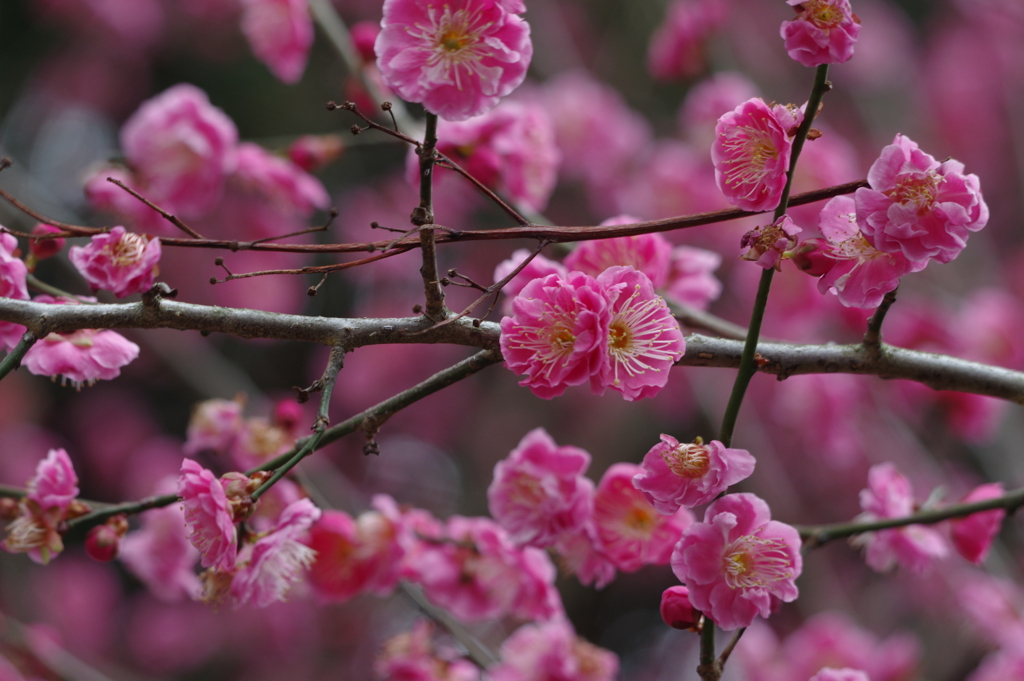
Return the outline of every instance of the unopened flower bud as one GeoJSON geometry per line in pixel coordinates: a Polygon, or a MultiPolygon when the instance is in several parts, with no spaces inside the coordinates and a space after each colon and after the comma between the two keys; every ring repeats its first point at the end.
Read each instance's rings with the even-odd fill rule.
{"type": "Polygon", "coordinates": [[[836,264],[837,260],[826,255],[830,245],[825,239],[817,238],[805,239],[791,254],[790,258],[797,268],[811,276],[818,277],[828,273],[836,264]]]}
{"type": "MultiPolygon", "coordinates": [[[[30,268],[34,269],[34,265],[40,261],[51,257],[59,253],[63,248],[65,244],[65,238],[48,238],[46,239],[31,239],[29,247],[30,251],[30,255],[28,264],[30,268]]],[[[32,230],[32,235],[42,235],[58,233],[64,231],[59,228],[41,223],[39,223],[32,230]]]]}
{"type": "Polygon", "coordinates": [[[802,231],[788,215],[783,215],[773,224],[747,232],[741,239],[741,247],[750,249],[739,257],[743,259],[755,262],[765,269],[773,268],[777,271],[781,269],[781,262],[784,252],[796,245],[795,235],[802,231]]]}
{"type": "Polygon", "coordinates": [[[273,424],[294,436],[304,416],[302,408],[294,399],[286,399],[278,402],[275,406],[273,416],[273,424]]]}
{"type": "Polygon", "coordinates": [[[111,518],[105,523],[91,529],[86,536],[85,546],[87,554],[95,560],[102,562],[109,562],[118,556],[122,539],[128,531],[128,523],[125,515],[118,515],[111,518]]]}
{"type": "Polygon", "coordinates": [[[699,622],[703,614],[692,606],[689,597],[689,590],[684,586],[673,586],[663,592],[660,610],[663,621],[671,627],[682,630],[699,631],[699,622]]]}
{"type": "Polygon", "coordinates": [[[0,498],[0,521],[13,521],[19,514],[20,504],[18,500],[13,498],[3,497],[5,498],[0,498]]]}
{"type": "Polygon", "coordinates": [[[308,172],[316,171],[341,157],[344,151],[344,144],[342,138],[337,135],[329,134],[327,135],[304,135],[295,140],[288,148],[288,157],[295,165],[308,172]]]}
{"type": "Polygon", "coordinates": [[[379,22],[367,21],[354,23],[350,28],[350,32],[353,44],[365,63],[372,63],[376,61],[376,57],[374,46],[377,36],[381,29],[379,22]]]}

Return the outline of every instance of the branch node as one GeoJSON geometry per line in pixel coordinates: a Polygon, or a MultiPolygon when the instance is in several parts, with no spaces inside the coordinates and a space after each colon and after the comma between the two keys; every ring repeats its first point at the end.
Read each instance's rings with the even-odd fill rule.
{"type": "Polygon", "coordinates": [[[161,282],[156,282],[149,290],[142,295],[142,301],[145,306],[150,307],[158,307],[160,299],[174,299],[177,295],[179,290],[171,288],[168,284],[161,282]]]}

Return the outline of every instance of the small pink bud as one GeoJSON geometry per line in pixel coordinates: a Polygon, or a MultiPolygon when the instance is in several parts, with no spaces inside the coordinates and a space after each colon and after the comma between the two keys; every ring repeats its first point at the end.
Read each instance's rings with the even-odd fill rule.
{"type": "Polygon", "coordinates": [[[376,61],[376,55],[374,50],[374,46],[377,36],[381,29],[379,22],[367,21],[363,21],[353,24],[350,28],[351,39],[356,49],[364,61],[368,63],[372,63],[376,61]]]}
{"type": "Polygon", "coordinates": [[[663,621],[671,627],[682,630],[699,631],[699,624],[702,614],[692,606],[689,597],[689,590],[684,586],[673,586],[663,591],[660,610],[663,621]]]}
{"type": "Polygon", "coordinates": [[[288,156],[290,160],[304,171],[313,172],[327,165],[341,157],[344,151],[344,143],[341,137],[337,135],[305,135],[296,139],[288,148],[288,156]]]}
{"type": "MultiPolygon", "coordinates": [[[[1002,509],[987,510],[950,521],[952,543],[959,554],[972,563],[980,565],[985,559],[1006,515],[1006,511],[1002,509]]],[[[1002,497],[1004,490],[1001,483],[988,483],[977,487],[962,499],[960,503],[972,503],[1002,497]]]]}
{"type": "Polygon", "coordinates": [[[796,267],[810,276],[819,277],[829,272],[836,265],[837,260],[828,256],[824,253],[829,250],[829,245],[826,240],[819,238],[811,238],[803,241],[792,253],[790,258],[796,267]]]}
{"type": "Polygon", "coordinates": [[[116,558],[119,553],[122,539],[128,531],[128,523],[125,515],[118,515],[109,519],[106,523],[93,528],[88,532],[85,542],[86,553],[93,559],[102,562],[108,562],[116,558]]]}
{"type": "MultiPolygon", "coordinates": [[[[51,257],[59,253],[63,248],[65,244],[65,238],[49,238],[47,239],[34,239],[30,240],[30,252],[33,263],[38,262],[51,257]]],[[[42,235],[58,233],[64,231],[59,228],[49,225],[39,223],[32,230],[32,235],[42,235]]]]}
{"type": "Polygon", "coordinates": [[[303,411],[302,407],[293,400],[289,399],[279,401],[275,406],[273,416],[273,424],[290,434],[294,435],[304,417],[303,411]]]}

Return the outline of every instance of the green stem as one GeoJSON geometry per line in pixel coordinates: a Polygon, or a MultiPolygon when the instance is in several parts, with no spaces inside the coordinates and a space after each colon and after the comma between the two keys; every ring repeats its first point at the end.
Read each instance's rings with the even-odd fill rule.
{"type": "Polygon", "coordinates": [[[31,331],[26,331],[14,348],[0,361],[0,381],[13,370],[17,369],[25,355],[38,339],[31,331]]]}

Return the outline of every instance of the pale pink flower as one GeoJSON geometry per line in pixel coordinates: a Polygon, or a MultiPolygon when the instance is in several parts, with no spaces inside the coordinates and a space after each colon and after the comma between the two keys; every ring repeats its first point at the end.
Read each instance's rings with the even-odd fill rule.
{"type": "MultiPolygon", "coordinates": [[[[62,376],[62,380],[76,386],[91,385],[100,379],[109,380],[118,377],[120,369],[138,357],[139,347],[114,331],[106,330],[85,329],[66,334],[51,333],[31,347],[21,363],[33,374],[53,377],[62,376]]],[[[34,301],[49,304],[78,304],[78,302],[63,298],[57,299],[47,295],[38,295],[34,301]]]]}
{"type": "MultiPolygon", "coordinates": [[[[506,296],[502,309],[506,317],[513,314],[513,300],[530,281],[552,274],[556,274],[563,278],[568,275],[568,270],[560,263],[538,254],[511,280],[501,289],[506,296]]],[[[500,281],[509,275],[529,256],[531,251],[527,249],[517,249],[512,253],[511,257],[499,263],[494,272],[494,282],[500,281]]]]}
{"type": "Polygon", "coordinates": [[[495,0],[384,0],[382,29],[376,40],[377,63],[386,85],[407,101],[422,103],[426,110],[448,120],[458,121],[482,114],[494,107],[501,97],[508,95],[524,80],[532,55],[529,25],[516,14],[523,11],[522,3],[500,2],[495,0]]]}
{"type": "Polygon", "coordinates": [[[666,298],[685,304],[700,310],[707,309],[710,302],[718,298],[722,289],[722,283],[712,274],[721,264],[722,256],[716,252],[689,246],[677,246],[673,250],[664,294],[666,298]]]}
{"type": "Polygon", "coordinates": [[[487,491],[489,509],[492,516],[509,534],[512,541],[542,548],[552,545],[562,533],[580,531],[590,514],[593,497],[593,483],[583,476],[590,462],[590,455],[584,450],[570,446],[558,446],[545,430],[538,428],[529,432],[507,458],[496,463],[493,480],[487,491]]]}
{"type": "Polygon", "coordinates": [[[657,79],[668,80],[691,78],[699,74],[705,69],[704,44],[713,32],[721,26],[725,18],[727,7],[726,0],[676,0],[669,8],[665,19],[652,36],[648,47],[647,58],[648,71],[657,79]]]}
{"type": "Polygon", "coordinates": [[[901,277],[908,273],[920,271],[927,265],[927,260],[911,261],[902,252],[886,253],[873,246],[858,227],[855,200],[848,196],[839,196],[830,200],[821,211],[819,227],[828,244],[821,244],[821,252],[825,258],[836,261],[829,267],[827,263],[816,261],[820,269],[825,270],[818,284],[819,290],[823,293],[834,290],[842,304],[849,307],[870,308],[877,307],[886,293],[895,289],[901,277]]]}
{"type": "Polygon", "coordinates": [[[231,443],[229,453],[238,468],[247,469],[262,465],[271,459],[291,449],[295,441],[294,435],[283,428],[262,417],[246,418],[231,443]]]}
{"type": "MultiPolygon", "coordinates": [[[[570,270],[581,271],[596,277],[612,266],[630,266],[647,276],[655,289],[663,289],[668,279],[669,269],[673,252],[672,245],[662,235],[654,233],[640,235],[588,241],[581,242],[565,259],[565,266],[570,270]]],[[[621,215],[601,222],[602,226],[634,223],[642,220],[626,215],[621,215]]]]}
{"type": "Polygon", "coordinates": [[[747,76],[739,72],[718,72],[694,85],[687,91],[685,99],[679,110],[677,118],[678,127],[696,148],[709,148],[713,140],[715,126],[722,111],[732,110],[741,103],[758,95],[758,88],[747,76]]]}
{"type": "Polygon", "coordinates": [[[669,562],[673,548],[685,531],[694,521],[693,515],[686,509],[678,509],[671,515],[660,514],[633,484],[634,477],[643,471],[638,465],[626,463],[616,463],[611,466],[602,477],[595,494],[593,519],[596,537],[602,553],[620,570],[628,573],[650,564],[665,564],[669,562]]]}
{"type": "Polygon", "coordinates": [[[824,64],[844,63],[852,57],[860,28],[860,20],[852,12],[849,0],[787,0],[787,4],[794,6],[798,14],[796,18],[782,23],[780,33],[785,42],[785,47],[790,57],[804,66],[815,67],[824,64]]]}
{"type": "Polygon", "coordinates": [[[480,681],[480,669],[469,660],[459,657],[455,650],[444,647],[436,646],[430,641],[434,625],[428,620],[419,618],[411,631],[399,634],[388,639],[384,644],[374,663],[374,671],[377,677],[389,681],[480,681]]]}
{"type": "Polygon", "coordinates": [[[502,644],[500,653],[501,661],[487,670],[490,681],[613,681],[617,674],[619,665],[617,655],[600,648],[577,636],[570,622],[560,618],[544,624],[530,624],[520,627],[502,644]]]}
{"type": "MultiPolygon", "coordinates": [[[[884,572],[899,564],[918,574],[923,573],[935,559],[944,558],[948,552],[945,542],[937,531],[925,525],[910,525],[903,527],[866,533],[857,538],[857,542],[866,546],[866,563],[878,572],[884,572]]],[[[892,463],[887,462],[870,467],[868,478],[868,487],[860,492],[860,502],[863,512],[857,520],[869,522],[875,520],[906,517],[914,514],[915,506],[911,485],[892,463]]]]}
{"type": "Polygon", "coordinates": [[[554,274],[529,282],[513,301],[513,314],[502,319],[500,345],[507,367],[517,374],[527,376],[519,384],[529,387],[535,395],[547,399],[560,395],[570,386],[583,384],[600,371],[606,362],[610,313],[604,287],[593,278],[575,271],[564,277],[554,274]]]}
{"type": "Polygon", "coordinates": [[[313,23],[305,0],[242,0],[243,12],[241,19],[241,27],[255,56],[268,67],[275,76],[285,83],[294,84],[300,79],[305,68],[309,51],[314,39],[313,23]]]}
{"type": "MultiPolygon", "coordinates": [[[[1004,509],[992,509],[994,510],[980,512],[950,521],[952,543],[957,552],[967,560],[977,565],[983,563],[1007,513],[1004,509]]],[[[1000,497],[1005,492],[1002,483],[989,483],[980,485],[959,501],[962,503],[971,503],[1000,497]]]]}
{"type": "Polygon", "coordinates": [[[263,607],[285,600],[292,587],[304,578],[306,571],[314,561],[316,552],[301,541],[310,527],[321,515],[321,511],[308,499],[300,499],[284,509],[275,528],[254,543],[246,546],[238,557],[237,570],[231,585],[231,596],[235,608],[248,604],[263,607]]]}
{"type": "Polygon", "coordinates": [[[342,156],[346,147],[341,137],[335,134],[327,134],[323,135],[302,135],[288,146],[288,158],[297,166],[307,172],[314,172],[328,165],[342,156]]]}
{"type": "Polygon", "coordinates": [[[685,341],[679,326],[662,298],[655,293],[651,282],[647,276],[631,267],[616,266],[608,269],[597,278],[598,284],[603,287],[608,303],[609,316],[605,360],[602,369],[591,376],[591,387],[595,394],[603,394],[606,387],[619,392],[629,401],[656,395],[668,382],[670,369],[685,353],[685,341]]]}
{"type": "Polygon", "coordinates": [[[764,269],[774,269],[781,272],[781,261],[785,252],[795,247],[797,242],[795,235],[802,231],[793,221],[788,214],[784,214],[774,223],[763,228],[758,227],[745,234],[741,241],[741,247],[750,249],[741,255],[741,259],[755,262],[764,269]]]}
{"type": "Polygon", "coordinates": [[[872,681],[864,671],[848,668],[836,669],[828,667],[823,668],[810,679],[810,681],[872,681]]]}
{"type": "Polygon", "coordinates": [[[79,494],[78,479],[69,456],[63,448],[49,450],[46,458],[38,463],[34,477],[27,483],[27,498],[36,502],[44,510],[56,507],[63,512],[79,494]]]}
{"type": "Polygon", "coordinates": [[[653,505],[662,514],[673,514],[681,507],[690,508],[709,502],[729,487],[750,476],[754,470],[755,460],[746,450],[723,447],[721,442],[714,440],[706,444],[699,438],[692,443],[681,443],[671,436],[662,434],[660,443],[655,445],[644,457],[641,472],[633,479],[633,483],[653,505]]]}
{"type": "Polygon", "coordinates": [[[102,165],[87,172],[84,182],[83,191],[88,202],[93,209],[113,214],[117,219],[131,225],[140,230],[150,232],[159,232],[169,229],[176,229],[157,212],[120,187],[110,182],[108,178],[115,179],[138,193],[146,195],[148,191],[139,178],[128,169],[120,166],[102,165]]]}
{"type": "Polygon", "coordinates": [[[84,247],[72,246],[68,252],[69,259],[94,290],[101,289],[112,291],[118,298],[147,291],[152,288],[161,254],[160,239],[149,240],[145,236],[127,231],[121,226],[115,226],[109,233],[93,236],[89,245],[84,247]]]}
{"type": "Polygon", "coordinates": [[[200,553],[202,567],[229,571],[234,568],[237,554],[237,536],[231,509],[223,486],[213,473],[192,460],[183,459],[177,490],[182,503],[189,541],[200,553]]]}
{"type": "Polygon", "coordinates": [[[792,145],[791,134],[799,123],[786,108],[780,105],[769,107],[761,98],[752,98],[720,117],[715,129],[716,138],[711,150],[717,185],[731,204],[748,211],[767,211],[778,207],[786,181],[792,145]]]}
{"type": "Polygon", "coordinates": [[[756,495],[743,493],[726,495],[708,506],[703,522],[694,523],[687,529],[672,556],[672,568],[678,578],[688,586],[693,605],[726,631],[749,626],[757,615],[767,617],[783,603],[797,599],[798,591],[795,582],[802,569],[799,534],[791,526],[772,520],[768,505],[756,495]]]}
{"type": "Polygon", "coordinates": [[[892,144],[884,148],[868,173],[869,188],[859,188],[855,194],[857,220],[861,231],[877,249],[890,253],[902,253],[908,260],[923,261],[932,258],[943,264],[951,261],[964,249],[969,232],[978,231],[988,223],[989,211],[981,195],[979,179],[975,174],[964,175],[964,165],[954,159],[939,163],[931,156],[921,151],[916,143],[898,133],[892,144]]]}
{"type": "Polygon", "coordinates": [[[546,550],[528,546],[519,550],[519,580],[517,593],[511,611],[512,615],[523,620],[538,621],[545,621],[557,616],[566,616],[559,592],[554,585],[557,575],[557,570],[546,550]]]}
{"type": "Polygon", "coordinates": [[[140,515],[142,529],[129,533],[123,540],[119,558],[125,565],[149,590],[157,599],[168,602],[199,598],[202,588],[193,568],[199,559],[199,553],[186,536],[186,521],[182,509],[176,505],[147,511],[140,515]]]}
{"type": "Polygon", "coordinates": [[[246,193],[260,197],[282,212],[308,216],[316,209],[325,209],[330,203],[329,195],[320,181],[289,161],[270,153],[260,146],[250,142],[243,142],[237,146],[237,166],[229,181],[233,187],[241,189],[246,193]]]}
{"type": "MultiPolygon", "coordinates": [[[[29,296],[26,285],[28,270],[24,262],[13,254],[18,248],[17,239],[12,235],[0,230],[0,297],[18,300],[28,300],[29,296]]],[[[10,349],[14,347],[22,337],[26,330],[24,326],[7,322],[0,322],[0,343],[10,349]]]]}
{"type": "Polygon", "coordinates": [[[242,428],[242,412],[244,404],[244,396],[239,396],[230,401],[218,398],[197,403],[193,407],[186,434],[186,441],[182,448],[187,456],[195,456],[202,451],[211,450],[220,453],[226,453],[242,428]]]}
{"type": "Polygon", "coordinates": [[[205,93],[192,84],[178,84],[142,104],[121,129],[121,145],[127,160],[139,179],[140,189],[147,197],[165,209],[189,217],[198,217],[209,211],[220,198],[226,177],[234,168],[238,134],[234,123],[219,109],[211,105],[205,93]]]}
{"type": "Polygon", "coordinates": [[[602,551],[596,527],[591,517],[580,531],[562,535],[554,547],[554,551],[559,565],[564,572],[576,575],[582,585],[592,585],[597,589],[602,589],[614,580],[616,573],[616,566],[602,551]]]}
{"type": "Polygon", "coordinates": [[[675,629],[697,631],[697,625],[702,615],[691,603],[689,597],[689,590],[684,586],[673,586],[664,591],[661,598],[660,613],[664,622],[675,629]]]}

